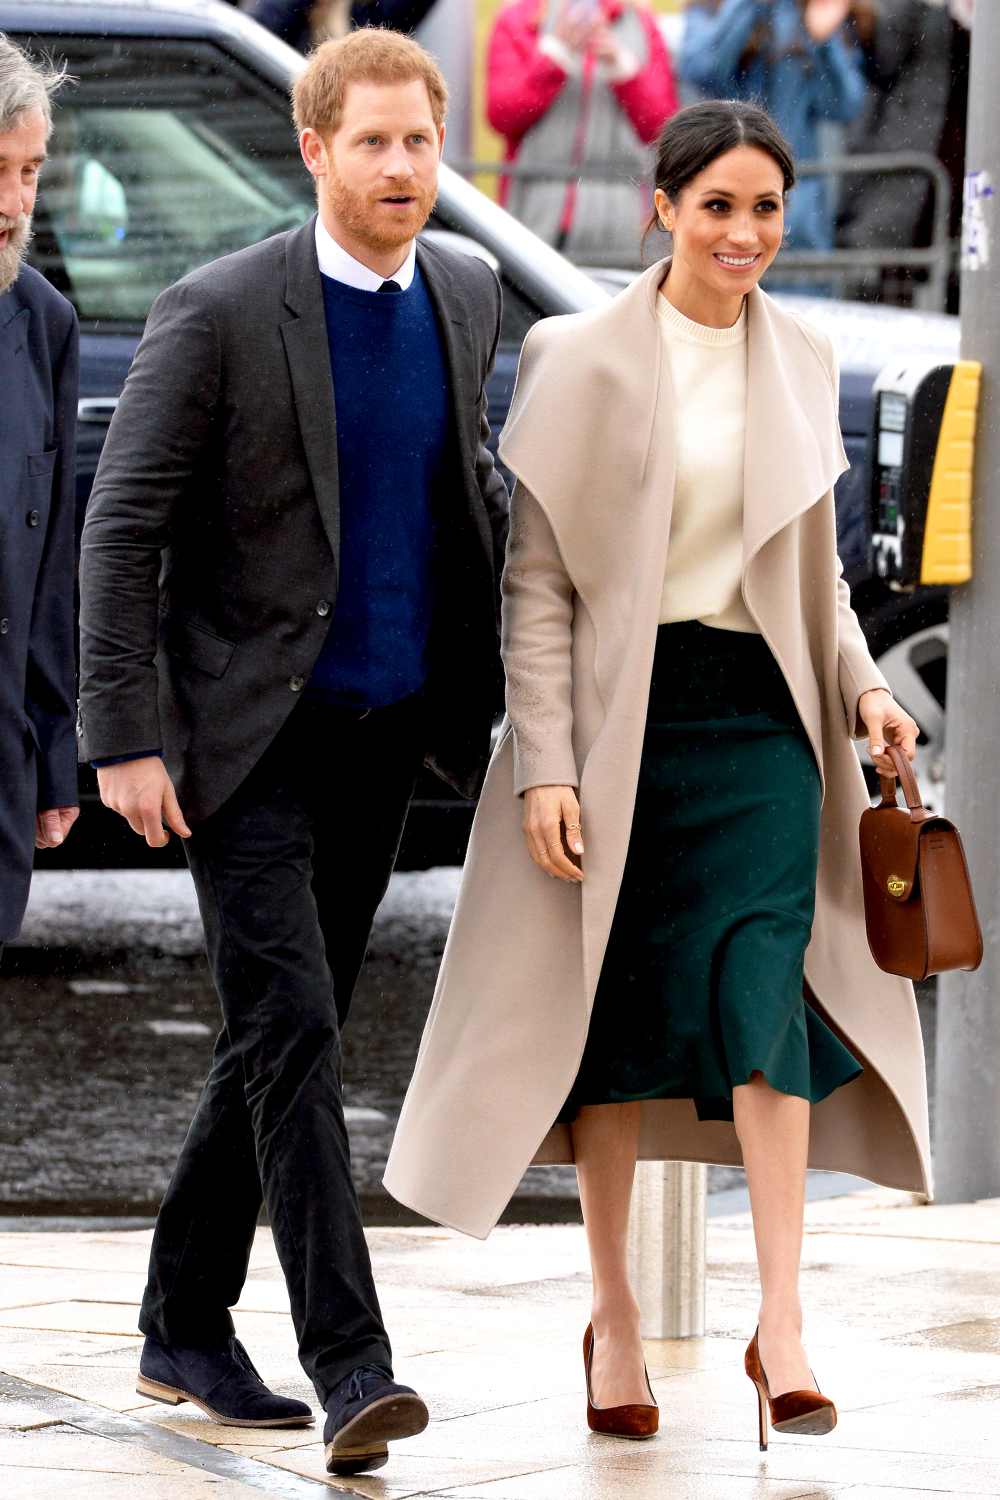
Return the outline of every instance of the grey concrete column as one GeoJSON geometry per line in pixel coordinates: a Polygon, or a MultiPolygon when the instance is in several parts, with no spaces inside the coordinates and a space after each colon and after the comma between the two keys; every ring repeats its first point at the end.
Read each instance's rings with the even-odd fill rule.
{"type": "Polygon", "coordinates": [[[705,1333],[706,1166],[696,1163],[652,1162],[640,1161],[637,1166],[629,1230],[629,1271],[641,1306],[641,1336],[652,1339],[699,1337],[705,1333]]]}
{"type": "Polygon", "coordinates": [[[947,709],[947,810],[963,834],[984,932],[985,957],[977,973],[948,973],[939,980],[937,1015],[935,1156],[937,1198],[943,1202],[965,1201],[1000,1194],[1000,686],[997,681],[1000,658],[1000,95],[995,66],[1000,54],[1000,3],[978,0],[973,24],[961,290],[962,357],[983,361],[984,371],[977,440],[973,526],[973,579],[951,592],[947,709]]]}

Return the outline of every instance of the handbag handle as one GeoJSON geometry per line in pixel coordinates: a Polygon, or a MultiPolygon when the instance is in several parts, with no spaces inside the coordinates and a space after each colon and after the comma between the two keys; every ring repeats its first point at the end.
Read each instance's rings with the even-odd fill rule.
{"type": "Polygon", "coordinates": [[[882,775],[879,777],[882,805],[897,806],[897,783],[902,788],[907,807],[912,813],[924,807],[915,774],[909,761],[896,745],[887,745],[885,748],[897,771],[898,782],[882,775]]]}

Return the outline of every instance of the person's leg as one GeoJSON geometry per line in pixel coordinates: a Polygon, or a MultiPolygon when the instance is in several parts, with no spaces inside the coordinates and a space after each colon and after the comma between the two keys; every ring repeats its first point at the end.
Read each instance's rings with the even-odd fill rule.
{"type": "Polygon", "coordinates": [[[242,1066],[224,1026],[216,1044],[213,1064],[158,1214],[150,1258],[148,1279],[139,1319],[140,1330],[168,1347],[197,1347],[221,1344],[234,1332],[230,1309],[239,1299],[246,1276],[262,1196],[251,1123],[245,1097],[242,1066]]]}
{"type": "Polygon", "coordinates": [[[810,1117],[809,1100],[775,1091],[761,1074],[755,1074],[748,1083],[733,1088],[734,1122],[741,1144],[749,1189],[760,1277],[759,1350],[772,1397],[791,1390],[812,1389],[814,1384],[801,1339],[802,1323],[799,1283],[810,1117]]]}
{"type": "MultiPolygon", "coordinates": [[[[363,964],[376,911],[385,894],[395,862],[422,755],[422,706],[413,700],[346,722],[338,736],[337,774],[344,790],[338,798],[322,797],[316,806],[312,886],[332,976],[339,1026],[345,1027],[355,987],[363,964]],[[355,795],[353,789],[361,769],[371,794],[355,795]]],[[[314,717],[321,721],[323,710],[314,710],[314,717]]]]}
{"type": "MultiPolygon", "coordinates": [[[[211,1069],[158,1213],[139,1323],[141,1331],[169,1347],[204,1347],[224,1343],[234,1330],[230,1309],[239,1299],[245,1280],[263,1193],[257,1163],[256,1144],[246,1096],[241,1046],[234,1043],[225,1021],[216,1042],[211,1069]]],[[[200,850],[204,837],[211,846],[216,825],[268,794],[273,763],[282,755],[283,732],[237,792],[185,849],[198,897],[209,961],[224,1017],[226,1002],[217,961],[221,944],[220,919],[212,883],[204,877],[201,858],[191,859],[192,849],[200,850]]]]}
{"type": "MultiPolygon", "coordinates": [[[[330,739],[314,743],[315,724],[302,719],[287,728],[237,793],[193,834],[187,848],[205,919],[208,954],[222,1005],[234,1072],[242,1087],[243,1103],[275,1243],[288,1288],[302,1363],[324,1405],[330,1388],[360,1364],[375,1364],[391,1370],[391,1352],[380,1314],[354,1186],[340,1088],[340,1036],[331,976],[312,887],[315,779],[322,776],[324,793],[332,803],[347,795],[330,739]]],[[[173,1191],[171,1234],[160,1235],[158,1280],[169,1285],[175,1311],[198,1294],[200,1262],[218,1257],[214,1237],[219,1220],[211,1194],[222,1190],[230,1164],[217,1146],[214,1116],[207,1121],[203,1171],[188,1175],[173,1191]]],[[[340,847],[343,877],[367,859],[368,850],[340,847]]]]}
{"type": "Polygon", "coordinates": [[[630,1203],[636,1163],[641,1105],[637,1103],[582,1106],[571,1127],[581,1203],[591,1262],[593,1289],[591,1322],[595,1333],[591,1377],[594,1406],[605,1407],[650,1403],[639,1331],[639,1307],[627,1273],[627,1241],[630,1203]]]}

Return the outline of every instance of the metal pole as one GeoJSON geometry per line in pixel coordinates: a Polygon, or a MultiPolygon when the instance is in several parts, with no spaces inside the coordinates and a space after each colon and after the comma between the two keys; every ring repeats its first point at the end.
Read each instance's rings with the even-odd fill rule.
{"type": "Polygon", "coordinates": [[[962,357],[981,360],[984,368],[977,441],[973,526],[974,577],[951,593],[948,680],[948,811],[964,834],[985,940],[985,959],[977,973],[949,973],[939,979],[936,1066],[936,1195],[941,1202],[968,1201],[1000,1194],[1000,798],[997,791],[996,747],[1000,742],[1000,694],[996,667],[1000,650],[1000,203],[1000,94],[996,80],[996,60],[1000,55],[1000,6],[993,0],[978,0],[972,34],[961,291],[962,357]]]}
{"type": "Polygon", "coordinates": [[[705,1325],[706,1167],[700,1163],[641,1161],[637,1165],[630,1217],[628,1253],[630,1275],[641,1308],[641,1336],[650,1339],[671,1339],[703,1336],[705,1325]]]}

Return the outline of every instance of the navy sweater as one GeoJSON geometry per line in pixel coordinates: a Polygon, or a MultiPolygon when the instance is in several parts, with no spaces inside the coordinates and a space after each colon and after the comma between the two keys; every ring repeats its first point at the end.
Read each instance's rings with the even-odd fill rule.
{"type": "Polygon", "coordinates": [[[327,702],[362,708],[385,706],[420,690],[426,677],[428,640],[434,601],[434,495],[443,465],[450,420],[450,381],[444,348],[427,288],[418,268],[406,292],[382,294],[357,290],[326,276],[322,277],[336,409],[340,512],[339,589],[330,629],[310,679],[308,693],[327,702]]]}

